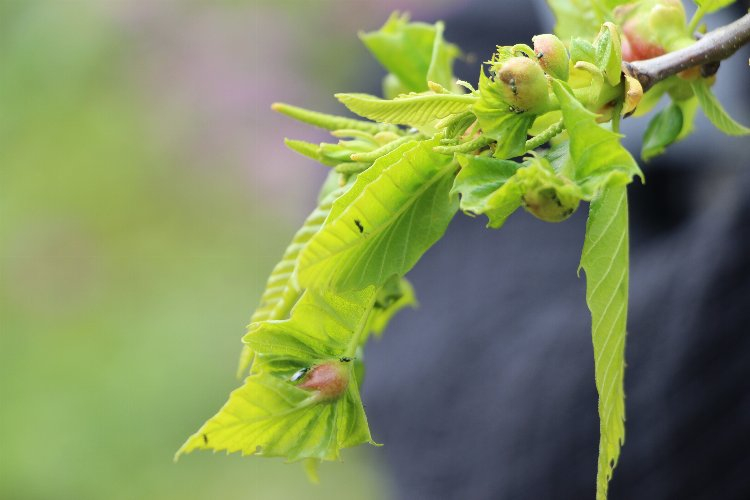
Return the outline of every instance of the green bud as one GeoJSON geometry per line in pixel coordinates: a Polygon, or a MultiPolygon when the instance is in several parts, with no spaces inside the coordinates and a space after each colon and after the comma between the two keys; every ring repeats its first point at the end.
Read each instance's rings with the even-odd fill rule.
{"type": "Polygon", "coordinates": [[[536,217],[547,222],[562,222],[571,216],[577,209],[580,201],[578,197],[568,195],[565,191],[559,191],[552,187],[547,187],[536,190],[532,190],[525,193],[522,198],[523,205],[526,210],[536,217]]]}
{"type": "Polygon", "coordinates": [[[566,220],[577,210],[581,196],[580,188],[569,179],[556,173],[548,160],[544,158],[532,157],[525,162],[526,166],[518,169],[515,176],[523,193],[521,200],[525,209],[534,216],[546,222],[560,222],[566,220]]]}
{"type": "Polygon", "coordinates": [[[352,359],[346,358],[341,358],[341,360],[325,362],[299,372],[303,376],[297,377],[303,381],[296,387],[308,390],[315,391],[315,398],[321,401],[330,401],[338,399],[346,392],[348,385],[351,371],[349,365],[352,359]]]}
{"type": "Polygon", "coordinates": [[[496,80],[499,84],[505,100],[510,105],[512,110],[517,113],[528,112],[535,114],[540,114],[546,110],[549,100],[548,82],[543,70],[536,62],[529,58],[523,57],[513,57],[504,62],[498,71],[496,80]]]}
{"type": "Polygon", "coordinates": [[[534,46],[534,51],[540,65],[546,73],[555,78],[567,81],[569,76],[569,55],[562,41],[556,36],[552,34],[542,34],[532,38],[534,46]]]}

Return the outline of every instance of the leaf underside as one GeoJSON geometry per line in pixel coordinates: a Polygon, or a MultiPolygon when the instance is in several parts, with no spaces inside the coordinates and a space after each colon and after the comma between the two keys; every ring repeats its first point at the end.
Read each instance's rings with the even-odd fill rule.
{"type": "Polygon", "coordinates": [[[626,186],[609,186],[591,202],[581,263],[586,276],[586,300],[591,313],[596,385],[599,397],[600,437],[597,482],[597,500],[606,500],[609,481],[619,456],[621,446],[624,440],[624,420],[625,416],[623,383],[625,363],[624,358],[628,303],[629,259],[628,214],[626,186]]]}

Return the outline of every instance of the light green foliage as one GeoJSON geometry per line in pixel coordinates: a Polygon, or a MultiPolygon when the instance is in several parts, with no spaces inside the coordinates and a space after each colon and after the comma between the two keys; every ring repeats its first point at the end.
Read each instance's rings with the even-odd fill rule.
{"type": "Polygon", "coordinates": [[[608,83],[612,86],[619,84],[621,78],[622,54],[621,39],[616,27],[613,23],[608,22],[603,25],[597,37],[594,42],[595,56],[595,64],[602,70],[606,77],[608,83]]]}
{"type": "Polygon", "coordinates": [[[665,148],[677,140],[683,128],[683,115],[680,107],[673,103],[655,115],[651,120],[645,132],[643,142],[641,156],[644,162],[662,153],[665,148]]]}
{"type": "Polygon", "coordinates": [[[456,167],[451,157],[432,152],[432,147],[439,145],[439,138],[422,142],[399,157],[389,154],[385,159],[389,162],[377,162],[373,166],[381,171],[352,201],[348,197],[334,204],[334,212],[319,233],[315,235],[300,256],[299,279],[302,286],[345,290],[358,289],[370,284],[381,285],[393,274],[403,275],[412,267],[425,251],[441,237],[457,208],[457,202],[449,196],[456,167]]]}
{"type": "Polygon", "coordinates": [[[624,438],[624,420],[625,416],[623,383],[625,363],[624,357],[628,304],[629,257],[628,248],[628,211],[626,186],[614,185],[605,188],[591,203],[581,262],[586,278],[586,300],[591,313],[596,385],[599,396],[600,438],[597,480],[597,500],[605,500],[607,496],[608,482],[616,465],[624,438]]]}
{"type": "Polygon", "coordinates": [[[706,13],[711,13],[733,4],[737,0],[694,0],[695,4],[706,13]]]}
{"type": "Polygon", "coordinates": [[[344,393],[334,401],[319,399],[315,393],[298,387],[293,375],[298,371],[325,362],[341,363],[346,371],[352,371],[353,362],[340,360],[346,356],[352,357],[367,325],[378,292],[374,286],[361,291],[347,294],[333,294],[308,290],[294,307],[288,320],[253,323],[245,339],[257,356],[253,370],[243,386],[233,392],[224,407],[192,436],[178,452],[176,456],[200,448],[269,456],[282,456],[291,461],[309,458],[338,460],[340,449],[372,441],[355,377],[350,377],[344,393]]]}
{"type": "MultiPolygon", "coordinates": [[[[336,117],[277,103],[274,108],[294,119],[329,130],[339,141],[335,144],[286,140],[291,149],[333,168],[321,194],[319,207],[311,214],[273,272],[247,335],[241,374],[254,354],[253,368],[243,387],[233,392],[224,408],[189,439],[179,453],[206,448],[306,460],[312,475],[316,461],[337,459],[341,448],[372,441],[357,388],[364,378],[363,346],[372,334],[380,335],[397,311],[416,304],[413,288],[404,277],[428,249],[442,237],[456,211],[488,216],[488,227],[500,228],[519,207],[546,222],[563,222],[577,210],[581,201],[591,202],[581,261],[587,284],[586,299],[591,312],[596,384],[599,393],[600,443],[596,497],[604,500],[624,436],[624,351],[628,297],[628,228],[627,185],[643,174],[617,133],[621,114],[631,112],[643,94],[637,81],[621,79],[622,52],[619,27],[609,21],[620,0],[549,0],[559,22],[556,31],[564,40],[548,35],[535,38],[536,53],[526,44],[499,47],[480,74],[477,91],[467,82],[456,83],[450,69],[459,50],[442,39],[443,26],[408,22],[408,17],[394,14],[380,30],[360,37],[389,73],[385,80],[390,100],[355,92],[335,96],[352,111],[375,122],[336,117]],[[539,54],[551,56],[540,65],[539,54]]],[[[689,133],[698,102],[718,128],[734,136],[750,132],[727,116],[703,79],[688,83],[674,76],[656,86],[642,99],[640,113],[648,111],[668,92],[674,103],[653,117],[644,138],[642,158],[649,159],[689,133]]],[[[678,14],[680,31],[685,25],[681,10],[678,14]]]]}
{"type": "Polygon", "coordinates": [[[512,111],[498,85],[482,72],[480,76],[479,86],[480,98],[471,108],[476,117],[483,134],[497,141],[497,147],[494,154],[497,158],[506,159],[521,155],[526,151],[525,144],[528,130],[537,116],[529,113],[517,113],[512,111]]]}
{"type": "Polygon", "coordinates": [[[743,126],[731,118],[724,109],[720,102],[718,101],[705,80],[701,79],[692,83],[692,88],[705,115],[718,129],[727,134],[737,136],[750,134],[750,128],[743,126]]]}
{"type": "Polygon", "coordinates": [[[619,135],[604,128],[596,122],[596,115],[585,108],[563,82],[552,81],[553,89],[560,102],[564,122],[570,136],[570,158],[574,165],[573,178],[580,185],[584,199],[591,199],[600,188],[612,185],[624,185],[630,183],[634,175],[643,176],[631,154],[621,144],[619,135]]]}
{"type": "Polygon", "coordinates": [[[456,46],[447,42],[443,38],[444,25],[440,22],[433,25],[422,23],[410,23],[408,14],[394,13],[379,31],[368,33],[360,33],[360,38],[373,55],[395,78],[396,82],[391,81],[391,85],[397,84],[407,92],[422,92],[428,90],[427,82],[432,81],[450,89],[454,84],[452,69],[453,63],[460,51],[456,46]]]}
{"type": "Polygon", "coordinates": [[[505,221],[520,205],[520,192],[515,184],[503,189],[519,168],[519,164],[513,161],[496,159],[491,157],[468,155],[457,155],[461,168],[454,185],[453,192],[461,195],[460,208],[469,215],[486,214],[489,219],[488,227],[499,228],[505,221]]]}
{"type": "Polygon", "coordinates": [[[585,39],[592,40],[598,32],[601,25],[605,20],[604,11],[597,0],[546,0],[555,16],[556,21],[555,30],[555,34],[567,43],[573,37],[581,37],[585,39]]]}
{"type": "MultiPolygon", "coordinates": [[[[277,263],[267,281],[265,290],[260,300],[260,304],[251,317],[250,324],[268,320],[278,320],[286,318],[301,294],[301,290],[292,278],[297,265],[299,254],[313,235],[321,228],[332,206],[335,199],[345,192],[345,188],[337,188],[326,196],[307,218],[302,226],[294,236],[290,244],[285,251],[279,263],[277,263]]],[[[253,352],[246,344],[242,350],[238,370],[238,378],[244,374],[252,360],[253,352]]]]}
{"type": "Polygon", "coordinates": [[[386,100],[366,94],[335,94],[337,98],[352,111],[361,116],[384,123],[406,125],[418,128],[434,125],[438,120],[454,114],[465,112],[476,101],[475,97],[467,95],[429,93],[403,95],[392,100],[386,100]]]}

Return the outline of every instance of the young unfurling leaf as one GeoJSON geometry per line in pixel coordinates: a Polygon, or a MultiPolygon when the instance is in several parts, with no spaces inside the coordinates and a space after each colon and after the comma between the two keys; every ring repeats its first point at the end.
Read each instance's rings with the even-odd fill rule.
{"type": "Polygon", "coordinates": [[[391,85],[400,87],[406,92],[422,92],[428,90],[427,82],[432,81],[450,89],[454,86],[455,80],[452,69],[455,58],[461,54],[459,48],[445,41],[443,37],[444,26],[441,22],[431,25],[423,23],[410,23],[408,14],[394,13],[379,31],[368,33],[360,33],[360,39],[374,56],[395,78],[391,85]]]}
{"type": "Polygon", "coordinates": [[[727,134],[737,136],[750,134],[750,128],[744,126],[737,122],[728,115],[721,104],[710,89],[705,79],[700,79],[692,82],[692,88],[705,115],[718,129],[727,134]]]}
{"type": "Polygon", "coordinates": [[[596,496],[597,500],[606,500],[609,481],[618,459],[624,436],[625,405],[623,384],[625,363],[624,354],[628,306],[629,252],[628,245],[628,211],[626,185],[608,185],[591,203],[581,261],[581,265],[586,275],[586,301],[591,312],[595,367],[595,380],[599,398],[600,436],[596,496]]]}
{"type": "Polygon", "coordinates": [[[396,152],[376,162],[371,168],[375,178],[359,191],[351,191],[352,195],[341,199],[334,205],[331,216],[319,233],[315,235],[300,256],[299,279],[302,286],[343,291],[360,289],[372,284],[379,286],[394,274],[403,276],[431,245],[441,237],[457,209],[457,199],[449,195],[456,167],[452,157],[436,153],[431,149],[440,144],[440,135],[434,139],[422,142],[397,156],[396,152]]]}
{"type": "Polygon", "coordinates": [[[655,115],[651,120],[644,135],[641,157],[646,161],[662,153],[666,147],[675,142],[683,129],[683,119],[682,112],[679,106],[675,104],[672,104],[655,115]]]}
{"type": "Polygon", "coordinates": [[[418,128],[433,125],[439,120],[451,115],[464,112],[477,100],[475,96],[454,94],[436,94],[428,91],[428,93],[404,95],[391,100],[387,100],[366,94],[336,94],[336,98],[353,112],[361,116],[385,123],[405,125],[418,128]]]}

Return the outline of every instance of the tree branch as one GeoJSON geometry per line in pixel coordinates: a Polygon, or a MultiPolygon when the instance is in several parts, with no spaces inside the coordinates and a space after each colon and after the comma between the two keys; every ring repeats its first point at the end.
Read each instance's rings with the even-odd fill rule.
{"type": "Polygon", "coordinates": [[[623,71],[639,80],[645,92],[661,80],[690,68],[716,63],[733,55],[737,50],[750,41],[750,12],[736,21],[708,33],[691,46],[650,59],[631,62],[623,62],[623,71]]]}

